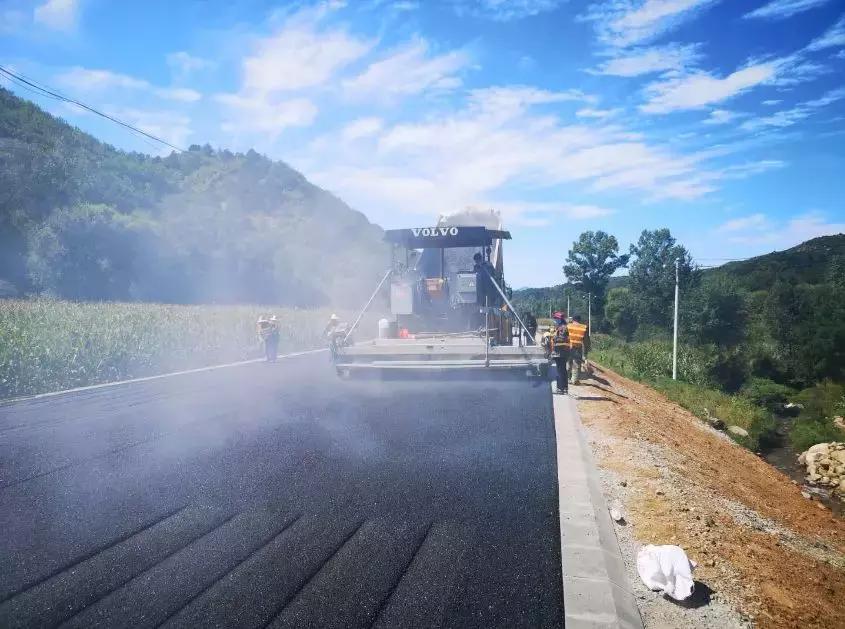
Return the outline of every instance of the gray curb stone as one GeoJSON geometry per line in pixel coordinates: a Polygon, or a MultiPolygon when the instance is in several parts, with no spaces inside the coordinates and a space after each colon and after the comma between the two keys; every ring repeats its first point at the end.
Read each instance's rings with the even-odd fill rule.
{"type": "Polygon", "coordinates": [[[594,458],[581,428],[581,420],[574,400],[567,396],[553,395],[557,452],[565,624],[568,629],[607,628],[642,629],[643,624],[632,589],[627,577],[613,523],[602,493],[594,458]]]}

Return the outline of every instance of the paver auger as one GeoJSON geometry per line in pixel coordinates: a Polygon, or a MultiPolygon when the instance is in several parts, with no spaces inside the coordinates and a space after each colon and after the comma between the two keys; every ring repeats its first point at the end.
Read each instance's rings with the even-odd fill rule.
{"type": "Polygon", "coordinates": [[[459,214],[441,217],[435,227],[387,230],[384,238],[393,245],[392,265],[350,329],[350,335],[388,279],[391,318],[380,321],[378,338],[369,342],[337,345],[332,353],[339,375],[366,370],[485,370],[523,370],[526,374],[546,376],[550,362],[544,350],[532,337],[510,301],[503,277],[502,242],[511,238],[510,233],[502,230],[500,216],[495,212],[466,211],[459,214]]]}

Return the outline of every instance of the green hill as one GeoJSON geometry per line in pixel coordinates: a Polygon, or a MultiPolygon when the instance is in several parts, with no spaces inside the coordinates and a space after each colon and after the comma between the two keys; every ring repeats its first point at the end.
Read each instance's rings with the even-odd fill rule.
{"type": "Polygon", "coordinates": [[[704,272],[705,274],[722,275],[733,278],[736,282],[749,291],[768,290],[775,282],[780,281],[795,285],[818,285],[832,280],[835,273],[845,273],[845,235],[841,234],[815,238],[783,251],[769,253],[742,261],[732,262],[704,272]]]}
{"type": "Polygon", "coordinates": [[[252,151],[243,154],[193,145],[189,151],[157,157],[117,150],[0,88],[0,285],[5,293],[44,293],[80,300],[139,300],[177,303],[232,302],[269,303],[303,306],[360,303],[374,286],[388,259],[382,230],[338,198],[311,183],[283,162],[273,161],[252,151]]]}

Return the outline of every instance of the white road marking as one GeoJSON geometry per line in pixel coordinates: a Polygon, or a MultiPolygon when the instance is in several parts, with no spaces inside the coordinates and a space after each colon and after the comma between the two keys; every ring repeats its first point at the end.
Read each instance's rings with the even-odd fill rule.
{"type": "MultiPolygon", "coordinates": [[[[28,396],[0,400],[0,406],[22,401],[32,400],[111,387],[127,384],[150,381],[175,376],[192,374],[226,368],[246,365],[265,361],[264,357],[248,360],[204,367],[132,379],[104,383],[28,396]]],[[[278,356],[279,359],[289,358],[329,351],[326,347],[320,349],[303,351],[278,356]]]]}

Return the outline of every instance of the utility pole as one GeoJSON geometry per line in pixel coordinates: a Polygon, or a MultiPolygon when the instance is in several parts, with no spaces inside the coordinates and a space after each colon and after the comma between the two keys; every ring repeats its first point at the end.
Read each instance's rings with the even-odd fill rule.
{"type": "Polygon", "coordinates": [[[592,333],[591,318],[591,293],[588,293],[588,329],[590,333],[592,333]]]}
{"type": "Polygon", "coordinates": [[[566,314],[567,318],[571,318],[570,301],[570,295],[568,290],[567,292],[567,299],[566,314]]]}
{"type": "Polygon", "coordinates": [[[675,285],[674,308],[674,319],[673,342],[672,378],[673,380],[677,380],[677,357],[679,305],[679,259],[675,259],[675,285]]]}

